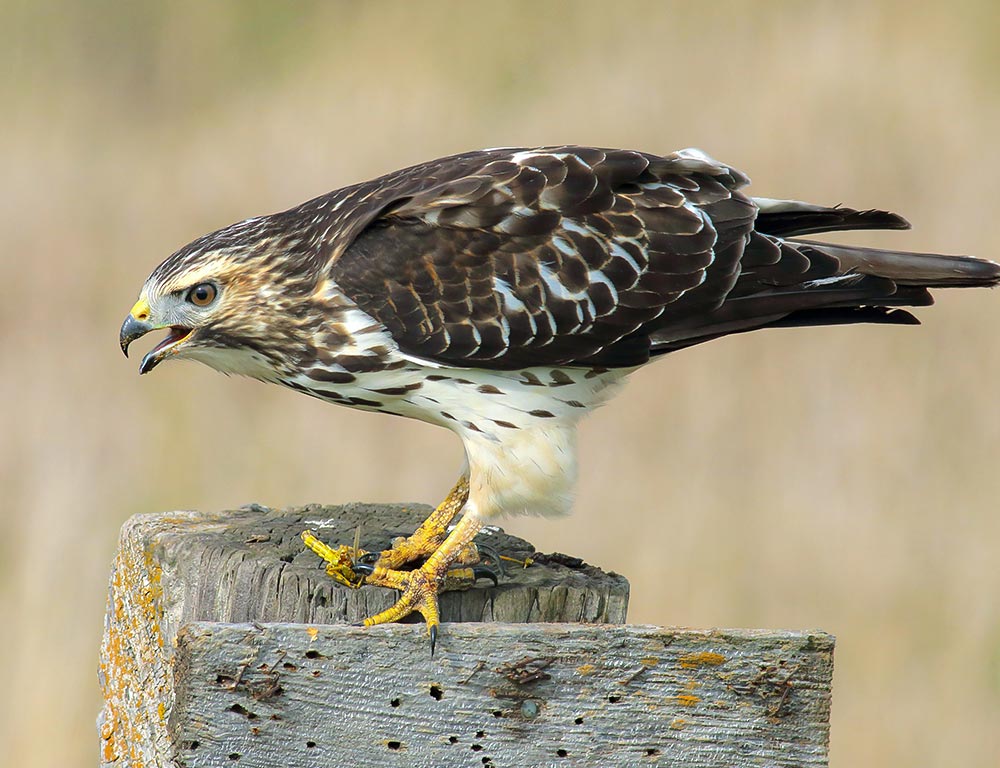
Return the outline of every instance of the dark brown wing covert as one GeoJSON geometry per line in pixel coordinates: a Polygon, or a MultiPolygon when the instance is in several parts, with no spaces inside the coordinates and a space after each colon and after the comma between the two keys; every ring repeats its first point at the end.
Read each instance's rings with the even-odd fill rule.
{"type": "Polygon", "coordinates": [[[741,174],[692,150],[661,157],[633,151],[562,147],[535,150],[496,150],[463,156],[462,175],[429,185],[417,169],[410,169],[414,190],[398,183],[394,198],[332,263],[330,276],[360,308],[384,324],[405,354],[453,366],[513,369],[539,365],[635,366],[649,359],[651,331],[675,319],[718,309],[734,286],[757,209],[738,189],[747,181],[741,174]]]}

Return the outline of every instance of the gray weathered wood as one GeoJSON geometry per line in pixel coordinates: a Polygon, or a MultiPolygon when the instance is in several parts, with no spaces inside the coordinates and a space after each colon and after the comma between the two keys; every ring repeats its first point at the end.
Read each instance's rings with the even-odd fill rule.
{"type": "MultiPolygon", "coordinates": [[[[254,505],[238,510],[212,514],[188,512],[136,516],[124,525],[111,581],[101,661],[101,677],[105,701],[101,729],[104,764],[166,766],[177,750],[168,725],[175,705],[173,645],[180,629],[190,622],[243,622],[294,621],[317,625],[356,622],[393,604],[396,594],[373,586],[354,590],[339,585],[325,575],[320,558],[304,549],[299,533],[308,527],[330,545],[353,543],[356,529],[361,524],[361,547],[370,550],[384,549],[394,536],[411,533],[430,510],[423,506],[353,504],[339,507],[314,506],[278,511],[254,505]]],[[[530,568],[509,567],[498,588],[482,580],[474,590],[447,593],[441,597],[441,615],[444,622],[471,621],[527,622],[531,621],[624,622],[629,588],[625,578],[590,567],[539,558],[530,568]]],[[[523,559],[534,551],[527,542],[500,532],[480,538],[504,555],[523,559]]],[[[443,649],[452,628],[444,626],[440,642],[443,649]]],[[[418,626],[406,630],[422,635],[418,626]]]]}
{"type": "Polygon", "coordinates": [[[683,766],[687,768],[751,766],[826,766],[833,641],[822,633],[672,630],[640,626],[452,624],[437,656],[430,658],[422,633],[404,625],[365,629],[284,624],[228,625],[197,623],[186,626],[178,639],[177,706],[170,718],[170,733],[179,746],[178,763],[185,766],[364,766],[683,766]]]}
{"type": "MultiPolygon", "coordinates": [[[[256,506],[218,514],[186,512],[137,516],[124,525],[111,583],[101,665],[105,704],[102,716],[102,763],[107,766],[490,766],[826,766],[833,639],[821,633],[679,630],[614,624],[624,622],[629,588],[623,577],[567,560],[539,558],[529,569],[510,568],[498,588],[483,582],[475,589],[442,596],[442,615],[445,623],[433,659],[422,626],[398,625],[368,629],[344,626],[391,604],[395,594],[378,588],[348,589],[329,580],[318,557],[304,549],[298,534],[308,526],[329,544],[352,543],[359,522],[363,549],[380,550],[395,536],[410,533],[428,511],[426,507],[352,505],[275,511],[256,506]]],[[[497,532],[486,540],[502,554],[521,559],[533,552],[529,543],[497,532]]]]}

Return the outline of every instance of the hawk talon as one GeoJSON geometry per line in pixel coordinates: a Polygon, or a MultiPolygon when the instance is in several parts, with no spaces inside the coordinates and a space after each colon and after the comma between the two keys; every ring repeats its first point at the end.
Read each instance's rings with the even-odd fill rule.
{"type": "Polygon", "coordinates": [[[494,587],[499,587],[499,575],[495,569],[486,565],[476,565],[471,567],[474,579],[474,583],[481,578],[486,578],[492,581],[494,587]]]}
{"type": "MultiPolygon", "coordinates": [[[[491,568],[500,576],[506,576],[503,566],[502,557],[497,549],[490,545],[480,543],[476,543],[475,545],[479,553],[486,555],[491,562],[491,568]]],[[[479,562],[482,563],[482,558],[479,562]]]]}

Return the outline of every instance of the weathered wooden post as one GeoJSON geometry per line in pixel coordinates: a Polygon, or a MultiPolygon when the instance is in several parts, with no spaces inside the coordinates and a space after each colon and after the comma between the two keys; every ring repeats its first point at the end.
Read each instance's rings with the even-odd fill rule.
{"type": "MultiPolygon", "coordinates": [[[[275,511],[256,506],[221,514],[181,513],[135,516],[124,526],[111,584],[100,670],[105,700],[101,727],[102,763],[107,766],[543,766],[826,766],[833,639],[820,632],[702,631],[624,625],[628,595],[626,579],[564,557],[537,557],[531,568],[510,568],[500,584],[442,595],[442,617],[445,624],[432,658],[423,628],[410,624],[361,629],[349,624],[392,604],[393,593],[377,588],[348,589],[327,578],[317,557],[301,548],[300,530],[310,528],[330,544],[351,543],[360,523],[364,549],[382,549],[393,536],[410,533],[428,512],[424,507],[355,505],[275,511]]],[[[487,542],[502,554],[519,560],[533,554],[528,542],[496,532],[487,542]]]]}

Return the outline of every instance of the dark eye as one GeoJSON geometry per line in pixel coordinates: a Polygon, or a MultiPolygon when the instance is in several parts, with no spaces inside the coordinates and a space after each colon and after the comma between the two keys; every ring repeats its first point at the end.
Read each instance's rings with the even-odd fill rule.
{"type": "Polygon", "coordinates": [[[215,299],[217,295],[217,289],[212,283],[202,283],[190,289],[187,295],[186,300],[197,306],[203,307],[212,303],[215,299]]]}

